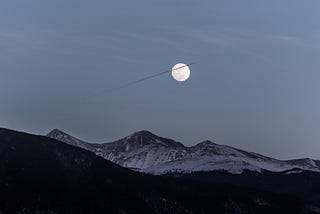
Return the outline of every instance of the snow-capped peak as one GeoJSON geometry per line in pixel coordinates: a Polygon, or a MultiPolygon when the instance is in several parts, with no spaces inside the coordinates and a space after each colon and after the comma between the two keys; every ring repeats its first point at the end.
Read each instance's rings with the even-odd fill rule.
{"type": "Polygon", "coordinates": [[[119,143],[120,144],[124,144],[129,147],[134,148],[138,148],[149,145],[161,146],[170,147],[179,147],[184,145],[180,143],[170,139],[160,137],[148,131],[144,130],[142,130],[134,133],[118,141],[115,141],[119,143]]]}
{"type": "Polygon", "coordinates": [[[219,145],[209,140],[204,140],[206,141],[203,141],[197,144],[196,147],[213,147],[217,145],[219,145]]]}
{"type": "Polygon", "coordinates": [[[241,173],[245,170],[262,172],[264,170],[278,172],[297,168],[303,170],[320,171],[320,161],[309,159],[288,160],[288,161],[274,159],[256,153],[250,152],[224,145],[217,144],[208,140],[202,142],[194,146],[188,147],[171,139],[163,138],[145,130],[134,133],[124,138],[110,143],[92,144],[82,141],[56,129],[48,134],[48,137],[54,138],[63,142],[89,150],[104,158],[120,165],[126,167],[153,174],[162,174],[170,172],[176,172],[185,173],[199,171],[225,170],[231,173],[241,173]]]}
{"type": "Polygon", "coordinates": [[[145,130],[141,130],[141,131],[134,132],[134,133],[126,137],[128,138],[137,137],[137,136],[140,137],[142,136],[151,138],[155,138],[159,137],[149,131],[145,130]]]}
{"type": "Polygon", "coordinates": [[[63,142],[68,144],[82,148],[89,149],[87,148],[89,145],[89,148],[91,144],[74,137],[58,129],[53,129],[53,130],[49,132],[46,136],[63,142]]]}
{"type": "Polygon", "coordinates": [[[58,129],[54,129],[50,131],[46,136],[50,137],[50,136],[54,137],[60,135],[69,135],[64,132],[58,129]]]}

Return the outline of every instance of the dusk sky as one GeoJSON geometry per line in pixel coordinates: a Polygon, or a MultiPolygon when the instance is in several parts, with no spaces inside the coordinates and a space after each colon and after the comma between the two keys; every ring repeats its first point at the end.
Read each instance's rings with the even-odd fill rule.
{"type": "Polygon", "coordinates": [[[277,0],[261,1],[248,0],[220,1],[204,0],[200,1],[164,0],[123,1],[43,0],[17,1],[1,1],[0,8],[0,126],[42,135],[56,128],[90,142],[107,142],[118,139],[139,130],[148,130],[158,135],[178,140],[186,145],[193,145],[207,139],[223,144],[281,159],[308,157],[320,160],[320,1],[277,0]],[[169,73],[110,93],[110,89],[141,78],[170,69],[178,62],[198,62],[191,66],[191,76],[186,82],[180,83],[174,81],[169,73]]]}

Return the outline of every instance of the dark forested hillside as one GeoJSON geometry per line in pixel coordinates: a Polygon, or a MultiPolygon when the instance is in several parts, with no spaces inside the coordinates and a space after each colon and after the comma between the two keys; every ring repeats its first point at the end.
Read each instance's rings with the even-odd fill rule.
{"type": "Polygon", "coordinates": [[[88,151],[46,137],[27,134],[5,129],[0,129],[0,213],[32,213],[36,212],[43,213],[214,213],[269,213],[273,212],[284,213],[299,213],[303,207],[303,202],[295,197],[258,190],[219,183],[200,181],[195,181],[153,176],[134,172],[114,164],[88,151]]]}

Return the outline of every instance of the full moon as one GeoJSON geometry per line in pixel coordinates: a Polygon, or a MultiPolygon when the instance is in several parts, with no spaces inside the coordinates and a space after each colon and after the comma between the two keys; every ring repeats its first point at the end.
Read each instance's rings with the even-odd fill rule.
{"type": "Polygon", "coordinates": [[[177,63],[179,64],[174,65],[171,72],[172,76],[175,80],[180,82],[185,81],[190,77],[190,69],[186,64],[182,63],[177,63]]]}

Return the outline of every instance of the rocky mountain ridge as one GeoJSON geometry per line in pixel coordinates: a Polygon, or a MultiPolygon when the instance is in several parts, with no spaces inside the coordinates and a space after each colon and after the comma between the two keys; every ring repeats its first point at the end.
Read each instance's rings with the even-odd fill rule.
{"type": "MultiPolygon", "coordinates": [[[[201,171],[211,171],[222,170],[236,174],[241,173],[245,170],[260,172],[266,171],[278,172],[296,169],[311,171],[320,172],[320,161],[307,158],[303,159],[287,160],[280,160],[264,156],[256,153],[250,152],[224,145],[217,144],[207,140],[190,147],[185,146],[181,143],[176,141],[158,136],[148,131],[139,131],[121,139],[110,143],[94,144],[80,140],[62,131],[55,129],[48,134],[47,136],[71,145],[86,149],[104,158],[122,166],[144,172],[154,174],[179,173],[189,173],[201,171]]],[[[298,170],[293,172],[300,172],[298,170]]]]}

